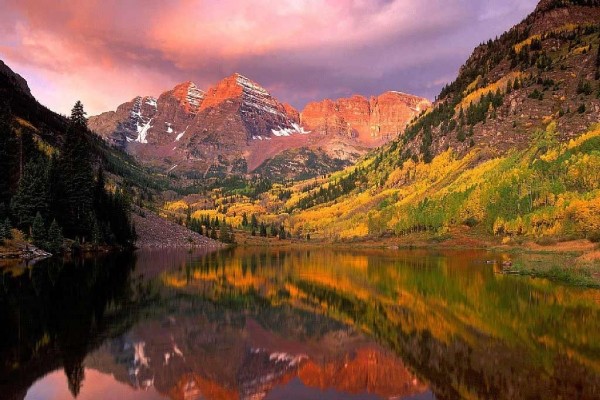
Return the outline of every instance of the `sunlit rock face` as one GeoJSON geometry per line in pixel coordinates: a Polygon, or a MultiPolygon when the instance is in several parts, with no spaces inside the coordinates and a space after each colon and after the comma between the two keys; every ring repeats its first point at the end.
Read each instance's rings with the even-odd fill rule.
{"type": "Polygon", "coordinates": [[[427,110],[432,104],[426,99],[394,91],[390,91],[369,99],[358,95],[333,101],[328,99],[318,102],[309,103],[301,113],[301,123],[308,129],[319,134],[344,136],[355,139],[362,144],[372,147],[388,142],[401,134],[409,122],[423,111],[427,110]]]}

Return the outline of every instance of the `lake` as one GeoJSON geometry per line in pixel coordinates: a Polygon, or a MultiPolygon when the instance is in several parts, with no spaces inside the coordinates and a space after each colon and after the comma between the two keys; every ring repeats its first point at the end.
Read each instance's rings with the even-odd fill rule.
{"type": "Polygon", "coordinates": [[[600,291],[556,284],[545,280],[499,274],[498,267],[507,256],[483,251],[366,250],[358,251],[323,249],[236,249],[210,253],[197,250],[156,250],[69,261],[50,259],[26,268],[3,269],[0,290],[0,398],[5,399],[337,399],[451,399],[600,398],[600,291]]]}

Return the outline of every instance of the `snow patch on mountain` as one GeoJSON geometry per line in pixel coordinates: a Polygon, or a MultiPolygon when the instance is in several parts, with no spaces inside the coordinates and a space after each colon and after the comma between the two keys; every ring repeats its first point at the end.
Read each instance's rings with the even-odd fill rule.
{"type": "Polygon", "coordinates": [[[173,342],[173,351],[164,353],[164,364],[162,365],[168,366],[171,359],[173,359],[176,355],[184,359],[185,360],[183,353],[179,348],[175,342],[173,342]]]}
{"type": "Polygon", "coordinates": [[[273,129],[271,130],[272,134],[279,137],[286,136],[290,136],[293,134],[308,134],[311,132],[309,131],[305,131],[305,129],[297,124],[295,123],[291,123],[292,127],[291,128],[279,127],[279,129],[273,129]]]}
{"type": "Polygon", "coordinates": [[[147,97],[145,102],[146,104],[154,107],[155,108],[157,108],[157,99],[153,97],[147,97]]]}
{"type": "Polygon", "coordinates": [[[178,355],[183,358],[184,357],[183,353],[179,348],[176,343],[173,343],[173,349],[174,353],[178,355]]]}
{"type": "Polygon", "coordinates": [[[146,144],[148,143],[147,138],[147,134],[149,129],[152,128],[151,121],[152,123],[152,119],[149,119],[147,123],[141,124],[138,121],[137,127],[138,137],[134,140],[138,142],[146,144]]]}
{"type": "Polygon", "coordinates": [[[192,111],[197,111],[203,99],[204,99],[205,93],[197,87],[194,83],[190,82],[187,93],[186,99],[188,103],[192,106],[192,111]]]}
{"type": "Polygon", "coordinates": [[[285,363],[290,366],[295,366],[299,364],[303,360],[308,358],[305,354],[293,355],[286,353],[280,352],[270,353],[269,357],[270,361],[274,361],[276,363],[285,363]]]}
{"type": "Polygon", "coordinates": [[[176,136],[175,141],[179,141],[184,135],[187,131],[188,127],[189,129],[189,124],[184,131],[180,133],[176,136]]]}
{"type": "Polygon", "coordinates": [[[245,92],[251,93],[255,93],[259,94],[263,96],[270,96],[268,92],[265,89],[251,81],[250,79],[240,74],[236,74],[236,80],[237,84],[241,86],[245,92]]]}

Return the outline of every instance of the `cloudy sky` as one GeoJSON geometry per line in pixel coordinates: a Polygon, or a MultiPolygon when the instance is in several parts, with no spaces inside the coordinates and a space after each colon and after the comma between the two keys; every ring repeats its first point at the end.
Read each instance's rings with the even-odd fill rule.
{"type": "Polygon", "coordinates": [[[279,99],[300,108],[312,100],[343,97],[351,94],[376,95],[390,89],[417,94],[433,99],[443,85],[455,77],[459,68],[477,44],[502,33],[522,19],[535,8],[537,0],[188,0],[0,0],[0,58],[28,81],[34,95],[53,110],[67,114],[77,99],[82,100],[90,115],[109,110],[137,95],[157,95],[183,81],[191,80],[204,89],[234,72],[239,72],[260,83],[279,99]]]}

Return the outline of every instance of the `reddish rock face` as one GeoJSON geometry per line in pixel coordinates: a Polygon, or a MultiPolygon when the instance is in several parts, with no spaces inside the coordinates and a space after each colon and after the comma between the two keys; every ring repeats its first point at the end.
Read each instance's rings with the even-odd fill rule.
{"type": "Polygon", "coordinates": [[[362,144],[371,147],[380,145],[393,139],[403,132],[410,120],[432,105],[427,99],[398,92],[387,92],[379,96],[368,99],[362,96],[355,95],[349,98],[345,98],[334,101],[328,99],[323,101],[308,104],[301,114],[301,124],[308,130],[327,135],[337,135],[354,138],[362,144]]]}
{"type": "Polygon", "coordinates": [[[205,96],[205,94],[202,90],[198,89],[194,83],[190,81],[179,84],[171,91],[164,94],[170,93],[175,99],[177,99],[185,112],[190,113],[196,114],[205,96]]]}
{"type": "Polygon", "coordinates": [[[244,141],[239,145],[247,145],[246,141],[255,140],[259,137],[268,138],[275,136],[288,136],[299,133],[304,133],[301,128],[297,126],[298,114],[294,109],[281,103],[255,82],[239,74],[235,74],[224,79],[208,91],[201,105],[200,110],[195,122],[197,128],[210,134],[238,135],[238,141],[244,141]]]}
{"type": "MultiPolygon", "coordinates": [[[[330,165],[342,165],[337,160],[352,161],[372,147],[385,143],[402,131],[411,118],[430,105],[427,100],[394,92],[390,92],[369,100],[359,95],[335,101],[327,100],[309,104],[301,114],[290,105],[281,103],[255,82],[237,73],[220,81],[205,93],[192,82],[185,82],[162,94],[156,99],[152,97],[138,97],[112,111],[90,118],[89,127],[110,142],[133,154],[142,162],[171,171],[191,171],[204,177],[246,173],[258,167],[266,160],[281,154],[301,154],[287,152],[293,149],[306,148],[310,151],[319,151],[331,160],[330,165]]],[[[299,174],[307,174],[302,167],[299,174]]]]}

